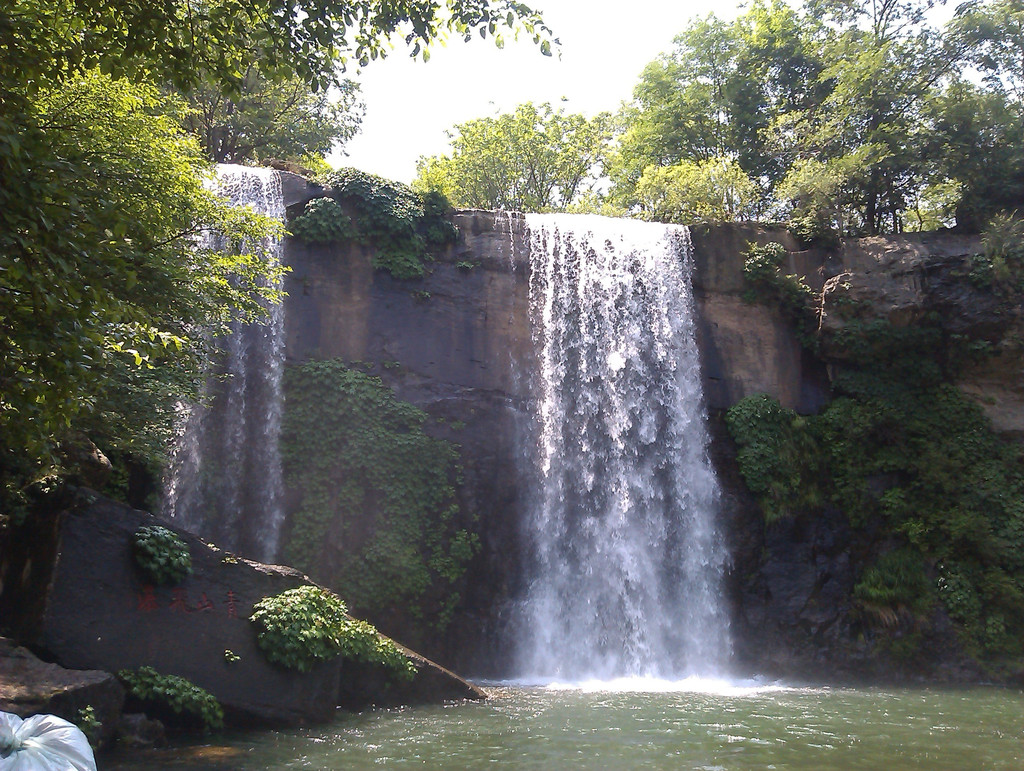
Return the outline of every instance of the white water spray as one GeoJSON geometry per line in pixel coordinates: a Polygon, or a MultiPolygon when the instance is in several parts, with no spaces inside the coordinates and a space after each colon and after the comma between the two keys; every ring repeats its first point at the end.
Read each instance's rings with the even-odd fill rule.
{"type": "MultiPolygon", "coordinates": [[[[284,348],[284,310],[280,302],[267,306],[268,321],[252,324],[233,323],[231,334],[221,341],[223,357],[216,364],[216,377],[209,378],[201,404],[184,406],[181,434],[173,453],[165,488],[163,515],[179,522],[181,526],[229,550],[269,563],[275,559],[284,518],[282,469],[278,445],[281,425],[284,348]]],[[[219,165],[216,190],[234,205],[252,207],[256,212],[284,221],[285,211],[279,174],[272,169],[219,165]]],[[[282,248],[281,238],[266,238],[254,248],[267,262],[280,263],[282,248]]],[[[207,246],[220,246],[213,235],[207,246]]]]}
{"type": "Polygon", "coordinates": [[[709,458],[689,274],[692,258],[687,228],[589,216],[527,215],[531,244],[531,316],[538,359],[533,467],[536,481],[528,532],[534,560],[520,654],[520,673],[543,681],[643,677],[673,679],[721,674],[730,655],[727,618],[720,599],[725,553],[714,519],[720,492],[709,458]]]}

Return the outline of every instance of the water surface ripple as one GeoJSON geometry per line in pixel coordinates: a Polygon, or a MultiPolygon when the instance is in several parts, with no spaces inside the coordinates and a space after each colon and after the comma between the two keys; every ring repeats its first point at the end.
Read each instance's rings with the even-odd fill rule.
{"type": "Polygon", "coordinates": [[[690,769],[732,771],[783,769],[795,771],[833,769],[963,771],[978,769],[1020,770],[1024,765],[1024,693],[993,688],[903,690],[748,687],[644,692],[613,690],[506,686],[490,688],[488,702],[342,714],[328,727],[231,735],[208,747],[164,750],[106,765],[109,769],[269,769],[359,770],[385,768],[446,770],[499,769],[600,771],[690,769]]]}

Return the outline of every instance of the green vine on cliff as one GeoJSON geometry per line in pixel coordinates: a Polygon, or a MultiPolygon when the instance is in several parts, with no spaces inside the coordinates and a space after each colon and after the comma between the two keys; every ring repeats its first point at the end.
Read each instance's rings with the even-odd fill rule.
{"type": "Polygon", "coordinates": [[[818,481],[820,477],[820,455],[817,451],[813,420],[796,415],[765,394],[748,396],[729,409],[726,415],[726,424],[738,446],[737,462],[749,489],[758,496],[766,522],[770,522],[821,506],[824,500],[818,481]]]}
{"type": "Polygon", "coordinates": [[[783,267],[787,252],[781,243],[771,242],[762,245],[751,243],[744,257],[743,274],[747,289],[744,294],[744,300],[749,303],[756,303],[779,308],[783,313],[797,322],[802,343],[813,348],[817,327],[817,317],[814,309],[819,298],[800,276],[784,273],[783,267]]]}
{"type": "Polygon", "coordinates": [[[284,549],[285,560],[310,573],[350,599],[358,615],[380,618],[407,616],[423,636],[427,628],[444,629],[458,600],[456,586],[479,547],[477,535],[460,526],[454,486],[458,473],[458,452],[456,446],[427,434],[428,413],[398,399],[379,379],[332,359],[288,367],[285,377],[286,404],[281,442],[286,484],[295,499],[284,549]]]}
{"type": "Polygon", "coordinates": [[[1024,655],[1024,460],[1020,447],[995,435],[979,407],[944,380],[934,349],[912,349],[931,340],[928,330],[896,330],[870,324],[859,338],[846,341],[851,360],[838,367],[834,383],[840,394],[819,416],[802,417],[762,394],[745,398],[728,410],[726,422],[737,444],[739,468],[770,522],[782,516],[813,516],[826,504],[843,511],[854,529],[878,543],[899,544],[899,554],[866,567],[854,598],[868,614],[883,622],[904,615],[920,617],[934,600],[941,600],[959,628],[968,651],[991,658],[1024,655]]]}
{"type": "Polygon", "coordinates": [[[372,248],[374,267],[388,271],[395,279],[411,279],[423,277],[424,262],[432,260],[434,251],[454,241],[457,236],[456,228],[446,217],[453,210],[445,197],[434,191],[421,195],[405,185],[351,168],[345,168],[328,175],[323,181],[332,194],[308,202],[300,215],[293,219],[289,226],[293,235],[312,243],[321,243],[350,241],[372,248]]]}
{"type": "Polygon", "coordinates": [[[896,627],[905,617],[914,624],[927,617],[933,606],[936,594],[929,580],[927,566],[920,552],[915,548],[901,547],[883,554],[865,569],[853,593],[862,610],[884,627],[896,627]]]}

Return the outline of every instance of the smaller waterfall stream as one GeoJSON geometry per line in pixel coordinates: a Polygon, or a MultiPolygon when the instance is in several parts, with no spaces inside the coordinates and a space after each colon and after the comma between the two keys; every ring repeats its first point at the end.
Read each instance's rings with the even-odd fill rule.
{"type": "MultiPolygon", "coordinates": [[[[267,307],[268,320],[257,324],[233,323],[231,334],[220,342],[222,357],[217,360],[201,403],[183,408],[182,430],[165,484],[164,515],[180,522],[183,527],[227,549],[270,563],[277,557],[279,533],[284,520],[282,470],[278,444],[281,423],[284,350],[284,311],[281,303],[267,307]]],[[[272,169],[219,165],[216,190],[236,206],[251,206],[256,212],[283,220],[285,213],[279,174],[272,169]]],[[[282,246],[280,238],[268,238],[253,247],[268,261],[280,262],[282,246]]]]}
{"type": "Polygon", "coordinates": [[[535,563],[527,602],[519,671],[529,678],[581,680],[636,676],[672,679],[720,674],[730,655],[726,616],[719,598],[725,554],[714,520],[719,491],[709,459],[689,274],[691,259],[687,228],[588,216],[526,215],[531,235],[531,317],[539,360],[535,386],[535,499],[529,525],[535,563]]]}

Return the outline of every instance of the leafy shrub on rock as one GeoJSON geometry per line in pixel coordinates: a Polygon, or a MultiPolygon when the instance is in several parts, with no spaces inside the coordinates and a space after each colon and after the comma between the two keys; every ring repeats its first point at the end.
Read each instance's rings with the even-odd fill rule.
{"type": "Polygon", "coordinates": [[[289,229],[294,236],[310,243],[326,243],[348,239],[355,236],[355,228],[350,219],[334,199],[327,197],[311,199],[305,206],[303,212],[291,222],[289,229]]]}
{"type": "Polygon", "coordinates": [[[192,571],[191,558],[187,544],[172,531],[162,526],[148,526],[139,529],[134,536],[134,551],[136,562],[146,576],[156,584],[175,584],[185,579],[192,571]]]}
{"type": "Polygon", "coordinates": [[[393,641],[380,635],[372,625],[348,617],[345,603],[334,594],[319,587],[307,585],[288,590],[278,595],[264,598],[256,604],[250,620],[259,626],[258,643],[269,661],[303,672],[309,672],[317,662],[331,660],[340,655],[347,659],[380,665],[401,677],[410,679],[416,673],[413,663],[393,641]]]}
{"type": "Polygon", "coordinates": [[[725,420],[739,448],[736,460],[749,488],[758,498],[767,523],[787,514],[812,516],[828,504],[843,512],[855,532],[891,542],[896,548],[865,569],[853,598],[872,617],[891,629],[900,618],[923,620],[937,597],[955,622],[968,654],[995,660],[1024,654],[1024,461],[1019,446],[996,435],[981,410],[952,385],[934,382],[936,364],[919,355],[891,368],[884,348],[872,348],[885,367],[848,366],[833,379],[840,393],[819,416],[799,416],[763,394],[747,397],[728,410],[725,420]]]}
{"type": "Polygon", "coordinates": [[[431,251],[455,240],[458,231],[445,217],[453,210],[444,195],[432,191],[422,196],[405,185],[352,168],[344,168],[327,176],[322,182],[331,189],[333,197],[322,197],[309,202],[302,213],[291,222],[290,229],[295,236],[312,243],[352,240],[374,249],[374,267],[388,271],[395,279],[415,279],[424,276],[424,262],[432,259],[431,251]]]}
{"type": "Polygon", "coordinates": [[[929,578],[924,559],[916,549],[904,547],[883,554],[865,570],[860,580],[854,588],[854,597],[862,608],[884,626],[895,626],[903,615],[922,618],[930,611],[935,597],[935,591],[929,578]]]}
{"type": "Polygon", "coordinates": [[[130,696],[142,702],[144,706],[154,710],[158,717],[168,717],[168,711],[188,724],[197,724],[206,732],[223,729],[224,715],[221,705],[211,694],[182,677],[161,674],[151,667],[142,667],[136,670],[121,670],[117,675],[125,686],[130,696]]]}
{"type": "Polygon", "coordinates": [[[741,400],[726,412],[726,425],[739,446],[737,461],[748,488],[759,497],[765,520],[771,522],[821,505],[824,499],[818,480],[820,476],[820,454],[817,450],[813,423],[782,406],[779,402],[764,394],[754,394],[741,400]]]}

